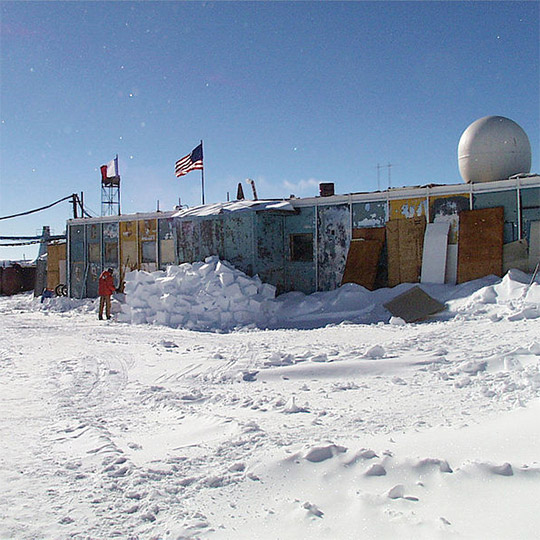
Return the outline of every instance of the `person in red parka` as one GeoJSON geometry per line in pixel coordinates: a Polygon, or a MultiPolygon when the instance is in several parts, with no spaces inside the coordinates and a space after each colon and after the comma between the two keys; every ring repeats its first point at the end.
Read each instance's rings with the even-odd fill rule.
{"type": "Polygon", "coordinates": [[[99,320],[103,320],[103,310],[105,309],[107,319],[111,319],[111,296],[115,291],[113,275],[113,268],[109,268],[102,272],[99,278],[98,285],[98,293],[100,297],[99,312],[99,320]]]}

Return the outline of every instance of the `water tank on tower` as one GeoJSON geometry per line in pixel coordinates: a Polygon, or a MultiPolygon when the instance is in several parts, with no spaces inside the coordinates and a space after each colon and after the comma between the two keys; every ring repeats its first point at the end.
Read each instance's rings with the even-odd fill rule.
{"type": "Polygon", "coordinates": [[[485,182],[506,179],[513,175],[523,173],[529,173],[531,166],[531,148],[529,140],[523,129],[516,123],[510,119],[500,116],[488,116],[474,121],[463,133],[458,143],[458,161],[460,173],[465,182],[485,182]]]}

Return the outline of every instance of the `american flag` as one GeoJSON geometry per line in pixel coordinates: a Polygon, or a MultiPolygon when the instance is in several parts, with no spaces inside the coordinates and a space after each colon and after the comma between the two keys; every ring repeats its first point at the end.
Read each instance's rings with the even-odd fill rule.
{"type": "Polygon", "coordinates": [[[188,173],[193,170],[203,170],[203,154],[202,141],[191,153],[182,158],[176,162],[175,171],[176,177],[180,177],[188,173]]]}

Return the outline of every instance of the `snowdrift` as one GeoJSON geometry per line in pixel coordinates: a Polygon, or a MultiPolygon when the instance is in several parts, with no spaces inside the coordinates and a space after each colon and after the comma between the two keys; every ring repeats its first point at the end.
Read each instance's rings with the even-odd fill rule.
{"type": "MultiPolygon", "coordinates": [[[[379,323],[404,324],[399,318],[393,317],[382,305],[416,285],[402,284],[393,288],[370,291],[361,286],[350,283],[330,292],[319,292],[309,295],[299,292],[291,292],[275,297],[276,287],[262,282],[258,276],[250,277],[216,257],[209,257],[203,262],[168,267],[166,271],[152,272],[135,271],[127,274],[125,290],[126,300],[118,317],[119,321],[136,324],[158,324],[171,327],[198,330],[227,331],[240,327],[307,329],[346,322],[358,324],[375,324],[379,323]]],[[[530,276],[518,270],[512,270],[502,279],[492,276],[457,286],[421,284],[421,288],[435,299],[447,305],[447,311],[436,316],[431,316],[430,320],[443,320],[459,315],[489,315],[494,321],[504,317],[525,318],[540,318],[540,285],[530,282],[530,276]]]]}

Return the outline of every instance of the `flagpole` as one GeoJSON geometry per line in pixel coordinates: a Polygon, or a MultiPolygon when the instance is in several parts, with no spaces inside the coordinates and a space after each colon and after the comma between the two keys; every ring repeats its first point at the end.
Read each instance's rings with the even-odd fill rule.
{"type": "MultiPolygon", "coordinates": [[[[206,204],[205,203],[204,181],[204,152],[202,152],[203,158],[203,166],[201,169],[201,176],[202,194],[202,205],[206,204]]],[[[201,151],[203,151],[203,142],[201,139],[201,151]]]]}

